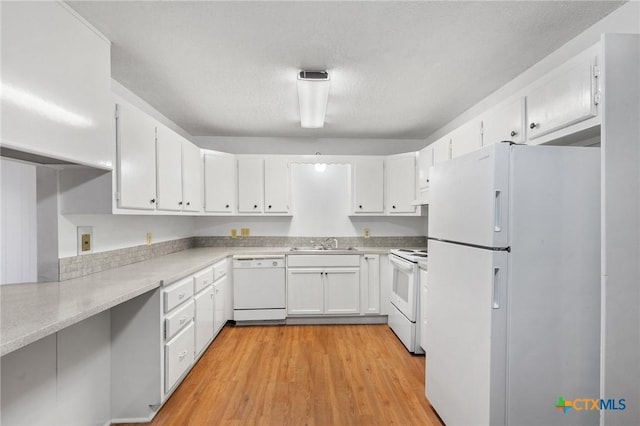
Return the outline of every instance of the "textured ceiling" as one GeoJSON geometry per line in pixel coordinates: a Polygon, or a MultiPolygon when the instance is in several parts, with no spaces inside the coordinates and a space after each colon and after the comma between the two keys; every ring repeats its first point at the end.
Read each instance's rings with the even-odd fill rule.
{"type": "Polygon", "coordinates": [[[616,1],[399,2],[300,2],[81,1],[68,3],[112,41],[112,76],[193,136],[239,136],[353,138],[424,138],[621,5],[616,1]],[[325,127],[321,129],[300,129],[295,76],[299,69],[328,69],[332,80],[325,127]]]}

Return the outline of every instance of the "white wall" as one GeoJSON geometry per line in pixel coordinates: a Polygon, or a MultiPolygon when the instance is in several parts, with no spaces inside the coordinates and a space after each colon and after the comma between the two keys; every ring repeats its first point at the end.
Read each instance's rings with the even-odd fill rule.
{"type": "Polygon", "coordinates": [[[118,215],[60,215],[58,224],[59,230],[58,250],[60,258],[78,255],[77,246],[77,226],[93,226],[93,253],[129,247],[146,244],[146,233],[150,231],[153,235],[153,243],[189,237],[193,236],[193,218],[176,216],[140,216],[118,215]]]}
{"type": "Polygon", "coordinates": [[[228,236],[232,228],[250,228],[251,235],[266,236],[328,236],[344,237],[363,236],[364,228],[370,228],[371,236],[417,236],[426,235],[426,217],[349,217],[350,201],[350,166],[345,164],[329,164],[326,171],[321,173],[315,171],[313,164],[291,164],[291,181],[292,217],[195,217],[195,236],[228,236]]]}
{"type": "Polygon", "coordinates": [[[245,137],[210,137],[200,136],[193,137],[192,141],[202,148],[237,154],[283,154],[314,155],[317,151],[324,155],[385,155],[416,151],[425,146],[425,141],[421,139],[345,139],[329,138],[245,137]]]}
{"type": "Polygon", "coordinates": [[[0,284],[37,281],[37,230],[36,207],[36,166],[3,158],[0,161],[0,223],[0,284]]]}

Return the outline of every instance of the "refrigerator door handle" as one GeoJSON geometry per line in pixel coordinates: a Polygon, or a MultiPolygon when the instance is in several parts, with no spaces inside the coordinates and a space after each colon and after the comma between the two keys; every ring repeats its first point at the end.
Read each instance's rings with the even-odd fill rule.
{"type": "Polygon", "coordinates": [[[495,218],[494,231],[496,232],[500,232],[502,227],[501,225],[502,223],[501,207],[502,201],[501,191],[497,190],[495,192],[495,218]]]}
{"type": "Polygon", "coordinates": [[[492,309],[500,309],[500,268],[495,267],[493,272],[493,294],[492,309]]]}

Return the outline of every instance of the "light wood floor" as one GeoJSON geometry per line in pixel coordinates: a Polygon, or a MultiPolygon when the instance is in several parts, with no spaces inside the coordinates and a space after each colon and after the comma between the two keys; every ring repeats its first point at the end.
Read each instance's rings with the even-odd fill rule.
{"type": "Polygon", "coordinates": [[[324,325],[320,326],[297,326],[225,327],[198,363],[154,419],[154,425],[442,425],[424,396],[424,379],[425,357],[409,354],[387,325],[324,325]]]}

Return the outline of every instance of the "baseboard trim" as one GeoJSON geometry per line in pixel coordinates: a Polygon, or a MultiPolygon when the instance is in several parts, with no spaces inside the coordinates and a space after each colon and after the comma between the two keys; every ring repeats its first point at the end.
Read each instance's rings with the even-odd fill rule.
{"type": "Polygon", "coordinates": [[[320,325],[327,324],[338,325],[361,324],[387,324],[388,320],[387,315],[374,315],[370,316],[336,316],[334,317],[318,316],[290,317],[286,319],[286,325],[320,325]]]}

